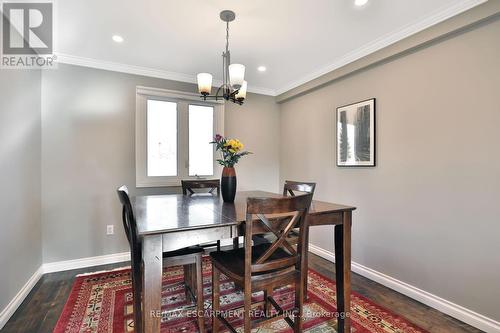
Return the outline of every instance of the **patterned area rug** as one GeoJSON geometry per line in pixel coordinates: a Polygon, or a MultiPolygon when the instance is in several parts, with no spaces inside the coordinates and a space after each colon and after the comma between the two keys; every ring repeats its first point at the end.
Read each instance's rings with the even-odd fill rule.
{"type": "MultiPolygon", "coordinates": [[[[130,272],[128,268],[113,271],[93,273],[77,277],[71,293],[54,331],[56,333],[97,332],[133,332],[132,294],[130,272]]],[[[162,333],[198,332],[191,300],[186,298],[183,282],[183,267],[172,267],[164,271],[163,278],[162,303],[163,318],[161,328],[162,333]]],[[[313,270],[309,270],[308,278],[309,286],[309,297],[305,305],[305,313],[304,332],[316,333],[336,332],[336,305],[335,282],[321,275],[313,270]]],[[[360,295],[353,292],[351,313],[353,332],[362,333],[422,333],[426,332],[403,318],[377,305],[360,295]]],[[[221,305],[223,309],[232,309],[242,305],[243,296],[241,292],[235,291],[233,283],[223,277],[221,288],[221,305]]],[[[273,297],[285,309],[291,309],[294,299],[294,289],[289,286],[275,290],[273,297]]],[[[205,308],[208,313],[211,307],[211,268],[209,258],[204,259],[204,282],[205,308]]],[[[254,332],[293,332],[283,319],[276,320],[262,324],[254,332]]],[[[241,323],[241,317],[235,316],[229,321],[237,325],[241,323]]],[[[253,297],[255,301],[262,300],[262,293],[255,293],[253,297]]],[[[211,330],[209,315],[205,320],[207,331],[211,330]]]]}

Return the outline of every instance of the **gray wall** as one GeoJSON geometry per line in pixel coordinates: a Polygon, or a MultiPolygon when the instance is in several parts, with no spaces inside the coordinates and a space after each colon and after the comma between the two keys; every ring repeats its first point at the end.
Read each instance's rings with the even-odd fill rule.
{"type": "MultiPolygon", "coordinates": [[[[163,188],[135,190],[135,90],[137,85],[195,92],[197,87],[190,84],[67,65],[60,65],[57,70],[45,71],[42,76],[42,189],[43,261],[49,262],[109,254],[126,251],[128,247],[121,226],[120,208],[115,192],[116,186],[127,184],[133,193],[166,193],[177,192],[178,188],[163,188]],[[115,236],[106,236],[106,224],[115,224],[115,236]]],[[[279,178],[279,157],[276,130],[279,126],[279,110],[272,97],[250,94],[247,103],[242,108],[227,104],[225,115],[225,134],[239,137],[255,155],[244,158],[237,167],[240,189],[249,188],[277,189],[279,178]]]]}
{"type": "MultiPolygon", "coordinates": [[[[353,260],[361,264],[500,321],[500,264],[498,256],[500,252],[500,163],[499,144],[500,104],[498,100],[500,85],[500,21],[496,20],[403,57],[358,73],[285,103],[281,105],[281,179],[304,179],[318,182],[316,198],[358,206],[353,218],[353,260]],[[356,169],[335,167],[335,107],[373,97],[377,97],[377,167],[356,169]]],[[[333,233],[331,227],[311,229],[311,243],[327,250],[333,251],[333,233]]]]}
{"type": "Polygon", "coordinates": [[[245,145],[244,149],[252,152],[253,154],[242,158],[236,167],[236,171],[238,179],[238,190],[254,190],[258,189],[276,192],[279,188],[279,138],[280,118],[279,105],[275,103],[275,97],[254,94],[250,94],[242,107],[232,103],[226,103],[225,122],[225,136],[234,137],[240,139],[245,145]]]}
{"type": "Polygon", "coordinates": [[[40,161],[41,157],[40,130],[40,71],[28,70],[0,70],[0,183],[2,188],[0,194],[1,229],[0,234],[0,312],[6,306],[28,280],[42,264],[40,213],[40,161]]]}

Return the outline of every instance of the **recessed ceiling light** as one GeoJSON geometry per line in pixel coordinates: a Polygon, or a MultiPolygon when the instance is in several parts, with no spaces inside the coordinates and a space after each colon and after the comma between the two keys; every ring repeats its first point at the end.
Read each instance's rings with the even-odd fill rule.
{"type": "Polygon", "coordinates": [[[361,7],[367,4],[368,2],[368,0],[355,0],[354,3],[356,6],[361,7]]]}
{"type": "Polygon", "coordinates": [[[118,35],[113,35],[112,38],[114,42],[119,43],[121,43],[125,40],[124,39],[122,36],[118,35]]]}
{"type": "Polygon", "coordinates": [[[264,66],[260,66],[256,69],[260,72],[264,72],[268,69],[264,66]]]}

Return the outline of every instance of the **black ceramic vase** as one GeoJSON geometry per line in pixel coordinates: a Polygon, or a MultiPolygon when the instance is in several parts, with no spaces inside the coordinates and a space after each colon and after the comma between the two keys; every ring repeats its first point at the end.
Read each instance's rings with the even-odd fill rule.
{"type": "Polygon", "coordinates": [[[234,202],[235,194],[236,196],[237,180],[236,175],[234,167],[224,167],[222,172],[221,183],[221,190],[224,203],[225,202],[234,202]]]}

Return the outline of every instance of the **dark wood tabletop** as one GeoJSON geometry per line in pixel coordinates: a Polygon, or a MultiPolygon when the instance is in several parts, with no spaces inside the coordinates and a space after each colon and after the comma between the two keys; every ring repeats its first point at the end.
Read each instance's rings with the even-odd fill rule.
{"type": "MultiPolygon", "coordinates": [[[[159,195],[139,196],[132,198],[132,203],[136,217],[139,235],[161,234],[183,230],[212,228],[218,225],[222,226],[237,225],[245,221],[246,216],[246,201],[248,197],[281,197],[281,194],[261,191],[245,191],[237,193],[234,203],[224,203],[221,197],[210,195],[187,196],[181,195],[159,195]]],[[[313,200],[309,211],[311,218],[311,225],[321,225],[321,215],[344,211],[353,211],[355,207],[313,200]]],[[[327,224],[332,224],[330,219],[327,224]]]]}

